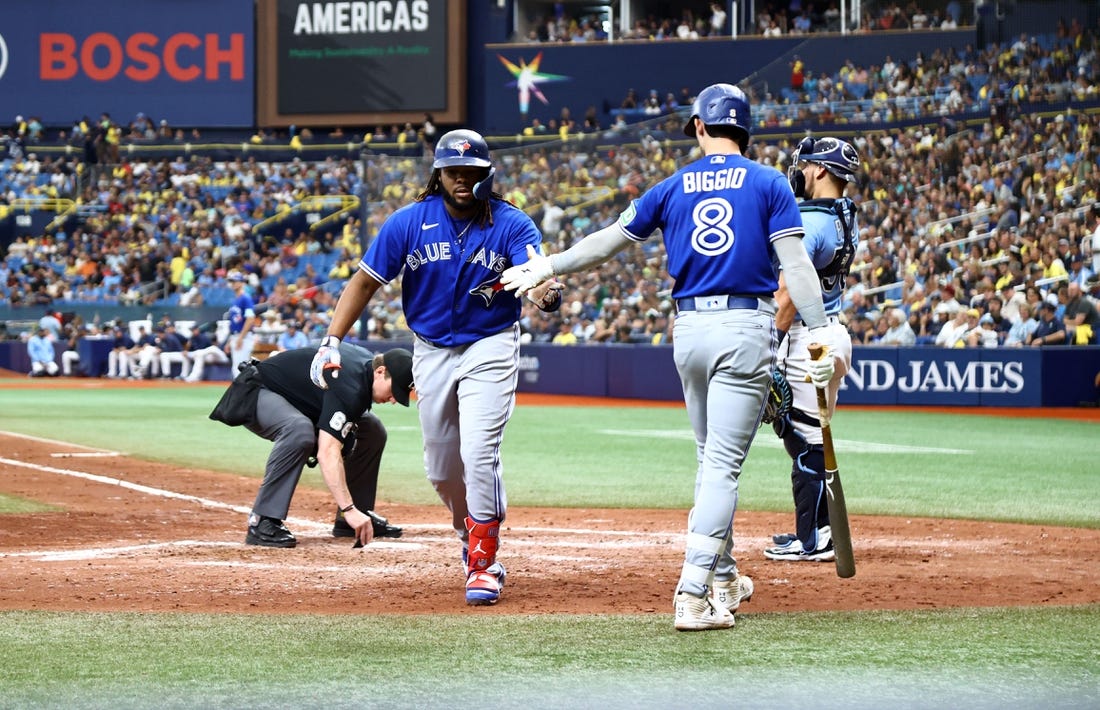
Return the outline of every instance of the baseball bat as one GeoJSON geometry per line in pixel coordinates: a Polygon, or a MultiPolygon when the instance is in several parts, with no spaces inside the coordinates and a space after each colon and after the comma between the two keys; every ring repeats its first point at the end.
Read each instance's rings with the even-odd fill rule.
{"type": "MultiPolygon", "coordinates": [[[[825,389],[816,388],[819,417],[821,424],[826,473],[825,482],[832,540],[834,545],[837,576],[844,578],[849,578],[855,576],[855,563],[845,497],[843,491],[831,435],[831,426],[825,389]]],[[[812,360],[819,360],[826,352],[825,347],[819,344],[811,344],[808,349],[812,360]]]]}

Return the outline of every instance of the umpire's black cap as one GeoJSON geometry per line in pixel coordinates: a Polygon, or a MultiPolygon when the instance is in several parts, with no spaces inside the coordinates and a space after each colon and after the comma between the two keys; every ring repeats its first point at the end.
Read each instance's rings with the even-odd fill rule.
{"type": "Polygon", "coordinates": [[[412,372],[412,352],[402,348],[395,348],[383,353],[383,362],[388,372],[392,382],[392,391],[395,400],[403,406],[409,406],[410,391],[414,386],[412,372]]]}

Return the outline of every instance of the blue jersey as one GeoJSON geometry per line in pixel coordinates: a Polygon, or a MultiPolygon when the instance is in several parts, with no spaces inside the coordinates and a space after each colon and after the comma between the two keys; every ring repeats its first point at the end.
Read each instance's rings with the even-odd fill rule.
{"type": "MultiPolygon", "coordinates": [[[[859,241],[855,204],[848,198],[804,200],[799,207],[805,231],[803,244],[814,267],[817,271],[826,315],[836,315],[841,312],[844,281],[859,241]],[[849,249],[845,250],[845,238],[848,234],[850,239],[849,249]]],[[[801,316],[796,314],[795,319],[800,320],[801,316]]]]}
{"type": "Polygon", "coordinates": [[[803,202],[800,207],[805,233],[803,243],[820,278],[822,294],[826,315],[840,314],[844,282],[850,263],[837,273],[823,273],[842,252],[846,235],[850,235],[851,253],[858,245],[858,230],[855,207],[851,200],[844,198],[835,201],[831,207],[822,205],[820,200],[803,202]]]}
{"type": "Polygon", "coordinates": [[[771,298],[779,285],[772,264],[772,240],[785,236],[802,234],[803,230],[797,204],[784,175],[773,168],[761,166],[740,155],[716,154],[700,158],[659,183],[633,202],[619,217],[619,226],[627,238],[641,242],[658,228],[662,230],[667,254],[669,273],[675,280],[672,296],[676,298],[729,294],[737,294],[771,298]]]}
{"type": "Polygon", "coordinates": [[[158,346],[162,352],[184,352],[184,347],[183,342],[179,335],[175,333],[163,333],[158,339],[158,346]]]}
{"type": "Polygon", "coordinates": [[[229,309],[229,334],[238,334],[243,330],[244,324],[247,318],[254,317],[254,302],[250,295],[246,291],[242,291],[242,293],[235,298],[229,309]]]}
{"type": "Polygon", "coordinates": [[[439,346],[451,347],[470,343],[504,330],[518,321],[522,303],[509,292],[502,291],[499,281],[501,272],[514,264],[527,262],[526,245],[539,249],[541,234],[526,213],[499,199],[491,200],[492,224],[481,225],[451,218],[440,195],[434,195],[396,210],[384,223],[358,266],[382,284],[387,284],[402,272],[402,300],[405,317],[410,329],[424,339],[439,346]]]}
{"type": "Polygon", "coordinates": [[[135,343],[127,334],[116,335],[113,342],[113,349],[129,349],[134,347],[135,343]]]}

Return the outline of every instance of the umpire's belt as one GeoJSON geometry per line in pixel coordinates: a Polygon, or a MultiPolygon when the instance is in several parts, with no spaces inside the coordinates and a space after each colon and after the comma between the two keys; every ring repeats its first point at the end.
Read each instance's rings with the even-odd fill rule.
{"type": "Polygon", "coordinates": [[[689,311],[708,312],[735,310],[766,310],[775,311],[770,298],[762,299],[754,296],[732,295],[710,295],[676,299],[676,304],[678,311],[683,312],[689,311]]]}

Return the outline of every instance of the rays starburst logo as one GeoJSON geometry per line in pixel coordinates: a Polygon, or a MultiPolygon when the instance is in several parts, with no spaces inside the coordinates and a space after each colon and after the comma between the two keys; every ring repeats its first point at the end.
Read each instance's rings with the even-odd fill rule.
{"type": "Polygon", "coordinates": [[[520,113],[526,116],[529,110],[530,100],[533,96],[545,105],[550,103],[539,87],[542,84],[553,83],[572,80],[569,76],[541,72],[539,68],[544,53],[540,52],[529,62],[522,58],[518,59],[519,65],[501,55],[496,56],[515,79],[506,85],[517,89],[520,113]]]}

